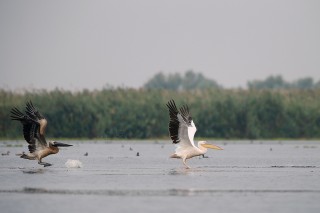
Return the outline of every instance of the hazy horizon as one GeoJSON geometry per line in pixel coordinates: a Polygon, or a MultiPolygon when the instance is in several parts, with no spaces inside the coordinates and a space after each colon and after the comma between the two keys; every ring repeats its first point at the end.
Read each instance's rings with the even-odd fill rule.
{"type": "Polygon", "coordinates": [[[312,0],[278,0],[258,1],[252,0],[234,1],[213,1],[209,0],[193,1],[178,0],[150,1],[145,0],[133,1],[13,1],[0,1],[0,27],[1,31],[0,44],[0,88],[11,89],[50,89],[59,88],[68,90],[101,89],[107,85],[139,88],[158,72],[167,74],[177,72],[181,73],[192,70],[216,81],[226,88],[246,87],[248,81],[264,79],[272,75],[281,75],[287,82],[310,76],[316,81],[320,81],[320,1],[312,0]]]}

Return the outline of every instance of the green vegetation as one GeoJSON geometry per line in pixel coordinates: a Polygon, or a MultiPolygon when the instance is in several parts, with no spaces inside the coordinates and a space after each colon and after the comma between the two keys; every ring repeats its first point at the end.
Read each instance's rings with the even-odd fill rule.
{"type": "MultiPolygon", "coordinates": [[[[166,75],[161,72],[157,74],[148,81],[143,87],[146,89],[165,89],[177,91],[182,91],[198,89],[213,89],[211,88],[220,89],[224,88],[214,80],[208,78],[204,76],[200,73],[195,73],[194,71],[190,70],[181,75],[178,73],[170,74],[166,75]]],[[[270,89],[274,90],[281,89],[320,89],[320,81],[316,82],[312,79],[314,78],[307,77],[296,80],[292,82],[289,82],[285,80],[279,75],[275,76],[270,76],[263,80],[258,80],[248,81],[247,86],[250,89],[255,89],[259,90],[264,89],[270,89]]]]}
{"type": "Polygon", "coordinates": [[[248,88],[251,89],[293,89],[291,88],[300,89],[311,89],[320,88],[320,81],[314,84],[314,80],[310,77],[302,78],[292,82],[288,82],[284,80],[281,76],[270,76],[264,80],[259,80],[249,81],[248,84],[248,88]]]}
{"type": "Polygon", "coordinates": [[[264,139],[277,138],[320,138],[320,90],[231,90],[209,89],[186,91],[158,90],[154,89],[106,89],[99,91],[83,91],[74,93],[67,91],[56,90],[52,91],[37,91],[20,94],[8,91],[0,90],[0,138],[23,138],[21,124],[10,120],[10,109],[15,106],[24,111],[26,101],[31,100],[40,111],[48,120],[47,134],[49,138],[163,138],[169,139],[167,130],[169,119],[166,104],[168,100],[174,99],[178,106],[188,104],[198,129],[197,137],[253,139],[258,138],[264,139]]]}
{"type": "Polygon", "coordinates": [[[216,88],[220,88],[220,87],[216,82],[216,81],[209,79],[205,77],[200,73],[196,73],[190,70],[185,73],[183,77],[179,73],[171,74],[167,75],[167,76],[162,73],[161,72],[157,74],[147,82],[144,86],[145,89],[165,89],[179,91],[186,90],[201,89],[216,88]]]}

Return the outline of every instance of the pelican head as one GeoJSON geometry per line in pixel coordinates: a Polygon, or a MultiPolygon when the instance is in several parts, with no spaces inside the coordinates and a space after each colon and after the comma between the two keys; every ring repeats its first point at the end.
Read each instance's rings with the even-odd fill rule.
{"type": "Polygon", "coordinates": [[[49,144],[49,146],[58,147],[63,147],[74,146],[72,145],[71,145],[59,142],[55,141],[50,141],[49,144]]]}
{"type": "Polygon", "coordinates": [[[210,144],[205,141],[199,141],[198,144],[199,149],[201,147],[203,147],[207,149],[207,148],[219,150],[224,150],[222,148],[216,145],[210,144]]]}

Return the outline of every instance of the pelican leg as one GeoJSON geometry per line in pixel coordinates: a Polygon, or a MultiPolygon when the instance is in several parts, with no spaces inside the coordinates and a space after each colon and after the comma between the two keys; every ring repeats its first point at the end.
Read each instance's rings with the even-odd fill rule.
{"type": "Polygon", "coordinates": [[[186,163],[186,159],[183,159],[183,163],[186,167],[186,169],[191,169],[186,163]]]}
{"type": "Polygon", "coordinates": [[[39,165],[43,165],[45,167],[52,166],[52,164],[44,162],[39,161],[38,163],[39,165]]]}

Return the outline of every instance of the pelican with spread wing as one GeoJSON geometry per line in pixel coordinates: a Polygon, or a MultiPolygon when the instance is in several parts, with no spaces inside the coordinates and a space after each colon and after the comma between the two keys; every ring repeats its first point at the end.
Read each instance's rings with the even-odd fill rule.
{"type": "Polygon", "coordinates": [[[11,113],[11,119],[16,120],[21,122],[23,126],[23,132],[24,138],[28,144],[29,153],[25,154],[24,152],[21,156],[21,158],[32,160],[37,160],[40,165],[46,166],[50,166],[53,164],[42,162],[42,159],[47,156],[52,154],[56,154],[60,151],[58,147],[62,147],[73,146],[71,145],[62,143],[54,141],[49,141],[47,144],[45,137],[45,130],[47,125],[47,121],[33,105],[31,101],[26,103],[26,114],[24,114],[16,108],[12,108],[11,113]]]}
{"type": "Polygon", "coordinates": [[[183,160],[183,164],[188,168],[191,168],[186,164],[186,160],[193,157],[202,155],[206,153],[208,148],[219,150],[223,149],[213,144],[209,144],[205,141],[198,141],[198,148],[194,143],[194,136],[197,129],[193,121],[187,105],[182,106],[179,111],[176,106],[174,100],[170,100],[167,104],[169,111],[170,120],[169,123],[169,132],[171,139],[176,146],[175,153],[170,158],[179,158],[183,160]]]}

